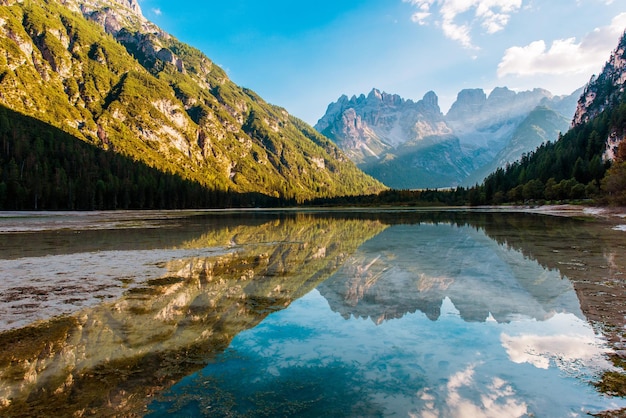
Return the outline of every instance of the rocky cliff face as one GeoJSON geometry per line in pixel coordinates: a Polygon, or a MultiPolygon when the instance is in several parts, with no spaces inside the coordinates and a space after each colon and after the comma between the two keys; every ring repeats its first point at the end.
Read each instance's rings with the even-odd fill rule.
{"type": "MultiPolygon", "coordinates": [[[[601,73],[597,76],[593,76],[585,88],[577,104],[577,108],[572,123],[573,127],[586,123],[598,116],[607,108],[617,106],[624,96],[626,83],[626,32],[619,41],[617,48],[612,53],[609,59],[606,63],[601,73]]],[[[617,148],[620,142],[626,139],[626,132],[622,126],[614,126],[606,139],[606,151],[604,155],[605,159],[614,159],[617,148]]]]}
{"type": "Polygon", "coordinates": [[[351,159],[357,162],[364,162],[380,158],[384,153],[408,142],[417,142],[427,137],[440,136],[452,133],[444,122],[435,93],[429,92],[419,101],[406,100],[397,95],[388,94],[374,89],[367,95],[354,96],[350,99],[344,95],[337,102],[330,104],[326,113],[315,126],[318,131],[335,140],[351,159]]]}
{"type": "Polygon", "coordinates": [[[552,94],[545,90],[539,89],[517,93],[505,87],[497,87],[487,96],[482,89],[463,90],[458,94],[457,99],[450,109],[446,116],[446,121],[454,132],[459,138],[462,144],[471,147],[483,147],[496,152],[503,147],[518,123],[543,100],[552,98],[552,94]]]}
{"type": "Polygon", "coordinates": [[[212,189],[236,192],[257,192],[269,195],[301,199],[324,196],[368,193],[382,189],[382,185],[358,170],[335,145],[283,109],[270,105],[252,91],[239,87],[230,81],[224,71],[198,50],[180,42],[145,19],[136,0],[30,0],[26,2],[2,0],[5,6],[0,11],[0,74],[0,103],[16,111],[42,120],[96,146],[115,151],[154,167],[200,183],[212,189]]]}
{"type": "Polygon", "coordinates": [[[587,122],[597,116],[608,106],[612,104],[617,100],[619,95],[624,92],[624,86],[626,82],[626,32],[620,40],[618,46],[612,53],[609,59],[606,63],[600,75],[591,78],[579,100],[577,108],[572,122],[572,126],[576,126],[587,122]]]}
{"type": "Polygon", "coordinates": [[[488,96],[482,89],[463,89],[446,115],[441,112],[436,94],[429,91],[422,100],[415,102],[374,89],[367,97],[363,95],[349,99],[345,95],[329,106],[327,112],[316,124],[316,129],[330,138],[367,172],[392,187],[407,188],[448,187],[482,180],[495,161],[521,158],[522,153],[531,151],[544,141],[556,139],[558,132],[553,132],[554,117],[546,119],[546,127],[541,127],[541,121],[534,115],[531,130],[540,134],[533,137],[518,132],[519,126],[531,126],[523,123],[537,106],[549,107],[556,113],[565,112],[566,116],[558,126],[558,130],[567,130],[567,121],[574,111],[573,97],[578,95],[555,97],[548,91],[539,89],[517,93],[505,87],[495,88],[488,96]],[[511,142],[515,134],[518,141],[511,147],[511,142]]]}
{"type": "Polygon", "coordinates": [[[140,6],[137,0],[57,0],[63,5],[69,9],[100,25],[106,32],[115,36],[120,31],[124,28],[139,32],[147,33],[149,32],[166,34],[155,25],[150,22],[144,17],[140,6]]]}
{"type": "Polygon", "coordinates": [[[145,21],[140,6],[137,0],[60,0],[60,3],[71,9],[87,14],[95,11],[112,8],[112,7],[116,10],[116,14],[131,14],[145,21]]]}

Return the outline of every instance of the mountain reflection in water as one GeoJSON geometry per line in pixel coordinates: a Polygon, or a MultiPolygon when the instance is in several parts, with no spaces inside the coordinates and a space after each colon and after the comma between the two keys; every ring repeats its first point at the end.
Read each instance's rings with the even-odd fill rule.
{"type": "MultiPolygon", "coordinates": [[[[154,278],[153,266],[146,266],[143,251],[145,230],[126,230],[102,241],[102,249],[110,250],[116,240],[124,240],[124,261],[136,256],[135,262],[121,267],[117,263],[122,259],[119,252],[98,252],[80,253],[81,238],[65,232],[29,235],[34,247],[45,247],[51,238],[68,243],[67,252],[82,265],[84,257],[103,265],[91,267],[97,273],[108,266],[120,268],[120,279],[132,279],[132,287],[120,298],[111,302],[0,334],[0,416],[139,415],[151,396],[204,365],[216,353],[225,349],[234,335],[257,324],[271,312],[285,308],[291,301],[304,295],[332,274],[361,243],[386,228],[381,222],[294,215],[253,215],[248,218],[220,215],[217,219],[176,219],[176,228],[169,230],[170,222],[163,222],[162,246],[151,242],[149,247],[163,258],[161,277],[154,278]],[[200,249],[208,255],[177,259],[181,250],[200,249]],[[144,268],[149,274],[146,281],[142,276],[144,268]]],[[[41,255],[21,263],[21,282],[40,279],[41,264],[47,264],[51,278],[62,272],[65,283],[99,279],[85,276],[84,270],[68,268],[66,255],[43,256],[44,250],[35,248],[41,255]]],[[[16,293],[35,293],[29,287],[16,293]]],[[[4,260],[10,267],[17,260],[4,260]]]]}
{"type": "MultiPolygon", "coordinates": [[[[391,212],[304,213],[276,211],[177,215],[151,222],[149,228],[110,230],[106,234],[83,231],[85,242],[73,235],[64,250],[48,244],[53,236],[57,242],[65,233],[11,236],[31,242],[27,263],[16,255],[16,244],[1,252],[0,271],[17,271],[14,263],[29,267],[20,273],[22,282],[41,280],[41,265],[47,263],[51,277],[65,260],[89,259],[111,265],[116,259],[135,260],[117,268],[123,294],[112,301],[70,310],[66,314],[0,333],[0,416],[141,415],[240,416],[308,415],[357,416],[475,416],[576,415],[624,406],[622,399],[604,397],[588,384],[610,367],[605,354],[610,350],[586,320],[569,275],[571,256],[569,236],[587,240],[594,246],[582,263],[590,274],[620,275],[624,267],[614,260],[607,272],[605,257],[625,242],[618,234],[617,244],[581,221],[524,215],[453,212],[391,212]]],[[[69,281],[85,279],[65,265],[62,271],[69,281]]],[[[9,301],[0,300],[0,308],[15,313],[9,301]]],[[[100,270],[95,265],[90,274],[98,276],[100,270]]]]}
{"type": "Polygon", "coordinates": [[[423,224],[419,225],[398,225],[383,232],[363,245],[355,255],[349,259],[333,277],[318,286],[318,290],[329,302],[331,308],[344,316],[369,317],[377,323],[421,310],[432,320],[439,319],[442,302],[447,296],[460,312],[461,317],[467,321],[485,321],[490,317],[499,322],[507,322],[520,317],[532,318],[541,321],[560,312],[567,312],[583,318],[579,303],[571,283],[561,279],[559,272],[547,270],[536,263],[530,262],[519,252],[512,251],[490,239],[483,231],[467,226],[457,226],[442,224],[423,224]]]}

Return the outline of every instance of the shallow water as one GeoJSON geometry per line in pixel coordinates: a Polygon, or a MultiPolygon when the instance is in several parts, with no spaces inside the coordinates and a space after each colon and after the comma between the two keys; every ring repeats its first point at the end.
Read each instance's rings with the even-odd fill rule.
{"type": "Polygon", "coordinates": [[[0,330],[0,408],[1,416],[89,415],[180,416],[478,416],[573,416],[626,407],[626,400],[601,393],[593,386],[612,365],[608,356],[622,349],[614,331],[623,325],[623,293],[615,286],[623,280],[626,233],[604,223],[536,215],[451,211],[372,210],[328,213],[312,211],[188,212],[124,213],[0,216],[0,330]],[[602,303],[613,304],[613,316],[604,313],[602,303]],[[68,216],[70,228],[60,228],[68,216]]]}

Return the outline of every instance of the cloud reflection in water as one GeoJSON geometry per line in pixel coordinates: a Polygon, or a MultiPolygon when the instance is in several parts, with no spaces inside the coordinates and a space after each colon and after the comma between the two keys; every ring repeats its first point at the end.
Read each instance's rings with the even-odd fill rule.
{"type": "Polygon", "coordinates": [[[584,416],[586,411],[606,410],[608,401],[588,384],[602,367],[608,367],[603,355],[608,351],[584,318],[571,283],[518,252],[494,242],[481,231],[469,227],[424,224],[392,226],[362,245],[330,279],[283,311],[272,314],[258,326],[235,337],[229,349],[231,354],[206,367],[202,372],[175,386],[161,401],[153,403],[154,416],[162,416],[174,398],[178,408],[192,407],[192,399],[203,398],[211,408],[222,408],[223,415],[255,414],[259,405],[275,415],[286,414],[286,404],[298,416],[318,416],[321,412],[335,416],[497,417],[546,416],[584,416]],[[292,387],[301,387],[303,378],[308,382],[306,402],[294,404],[292,387]],[[252,383],[248,385],[225,384],[213,389],[201,386],[207,378],[252,383]],[[327,404],[329,392],[345,394],[332,400],[332,408],[327,404]],[[215,401],[217,396],[231,400],[229,405],[215,401]],[[323,380],[314,379],[318,372],[324,376],[323,380]],[[260,404],[249,403],[253,396],[260,404]]]}

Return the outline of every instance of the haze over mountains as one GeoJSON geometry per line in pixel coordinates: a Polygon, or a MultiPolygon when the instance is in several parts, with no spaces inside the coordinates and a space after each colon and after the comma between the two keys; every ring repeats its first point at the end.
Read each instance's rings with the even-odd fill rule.
{"type": "Polygon", "coordinates": [[[374,89],[366,96],[340,97],[338,101],[330,104],[325,115],[316,123],[316,129],[333,140],[361,168],[390,187],[410,189],[470,185],[479,182],[492,171],[520,158],[522,154],[533,150],[543,142],[557,139],[559,132],[567,132],[582,88],[567,96],[554,96],[548,91],[541,89],[516,93],[505,87],[495,88],[487,97],[483,89],[466,89],[458,93],[457,99],[445,115],[441,112],[436,94],[431,91],[417,102],[374,89]]]}

